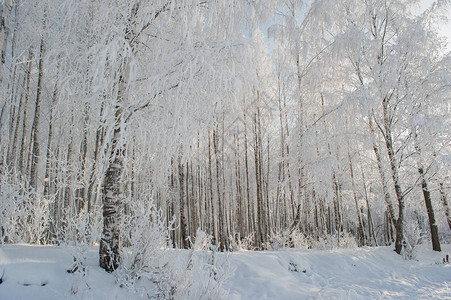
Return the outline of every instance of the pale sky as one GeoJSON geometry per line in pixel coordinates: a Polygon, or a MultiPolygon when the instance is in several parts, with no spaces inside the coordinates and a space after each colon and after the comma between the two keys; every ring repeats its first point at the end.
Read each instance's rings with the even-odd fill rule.
{"type": "MultiPolygon", "coordinates": [[[[442,35],[447,37],[448,39],[447,51],[451,51],[451,11],[450,9],[448,16],[448,22],[445,24],[439,24],[439,31],[442,35]]],[[[422,0],[421,2],[421,6],[419,9],[420,12],[423,11],[429,7],[435,1],[431,0],[422,0]]]]}

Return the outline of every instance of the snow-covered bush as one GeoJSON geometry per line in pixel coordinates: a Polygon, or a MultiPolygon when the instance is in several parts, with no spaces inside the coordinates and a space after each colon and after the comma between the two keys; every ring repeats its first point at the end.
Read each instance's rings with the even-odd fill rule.
{"type": "Polygon", "coordinates": [[[358,246],[355,236],[349,233],[345,232],[341,232],[340,234],[336,233],[332,235],[328,235],[321,237],[317,240],[312,240],[312,248],[319,249],[324,249],[347,248],[357,248],[358,246]]]}
{"type": "Polygon", "coordinates": [[[357,248],[358,246],[358,244],[355,236],[349,233],[345,232],[340,234],[340,237],[338,241],[338,247],[341,248],[357,248]]]}
{"type": "Polygon", "coordinates": [[[73,279],[71,289],[71,294],[77,294],[83,289],[90,289],[85,280],[88,269],[88,261],[87,263],[88,252],[92,245],[99,240],[101,224],[99,224],[101,220],[99,209],[95,209],[90,212],[89,213],[86,206],[79,214],[75,215],[71,214],[67,211],[65,213],[64,223],[53,227],[55,227],[53,242],[61,246],[66,248],[73,258],[73,262],[67,266],[67,272],[73,275],[73,279]]]}
{"type": "Polygon", "coordinates": [[[169,248],[169,233],[174,222],[170,222],[168,227],[161,211],[156,208],[152,201],[139,200],[131,201],[126,200],[127,214],[123,216],[124,240],[124,246],[121,253],[121,264],[115,272],[116,280],[118,284],[131,290],[141,296],[160,299],[224,299],[227,294],[221,285],[229,273],[229,268],[226,260],[218,263],[216,256],[217,246],[212,244],[212,237],[203,232],[198,230],[191,250],[184,255],[184,250],[174,250],[169,248]]]}
{"type": "Polygon", "coordinates": [[[34,244],[47,244],[49,240],[49,234],[50,236],[49,227],[52,221],[50,213],[50,206],[53,200],[53,199],[44,197],[39,194],[34,194],[32,198],[29,201],[26,206],[26,213],[27,217],[20,218],[21,224],[24,231],[22,232],[24,242],[34,244]]]}
{"type": "Polygon", "coordinates": [[[154,295],[159,298],[169,299],[174,297],[176,287],[174,278],[168,268],[169,260],[167,256],[167,251],[169,238],[169,228],[167,227],[161,211],[156,208],[152,201],[139,200],[133,201],[127,198],[124,202],[126,203],[128,212],[124,215],[122,219],[124,231],[124,245],[121,255],[121,263],[119,269],[115,272],[117,282],[122,286],[132,289],[141,294],[154,295]],[[144,281],[145,280],[151,283],[152,289],[145,285],[137,285],[138,280],[144,281]]]}
{"type": "Polygon", "coordinates": [[[189,253],[186,268],[182,270],[178,267],[179,271],[177,273],[181,275],[177,290],[176,299],[226,299],[228,294],[223,287],[224,281],[232,274],[232,270],[228,260],[228,253],[223,253],[220,257],[217,255],[219,246],[212,243],[212,236],[198,229],[196,233],[196,237],[195,242],[191,244],[191,249],[189,253]]]}
{"type": "Polygon", "coordinates": [[[39,244],[44,244],[47,238],[50,221],[50,213],[49,206],[52,200],[43,197],[32,190],[27,181],[15,172],[10,172],[5,169],[1,172],[0,185],[0,231],[1,243],[8,242],[21,242],[39,244]]]}
{"type": "Polygon", "coordinates": [[[86,210],[84,210],[77,216],[67,218],[65,225],[58,229],[57,240],[56,238],[57,243],[68,248],[74,259],[74,263],[67,271],[71,273],[79,272],[84,273],[86,270],[86,262],[87,252],[92,242],[93,231],[94,233],[93,226],[89,222],[86,210]]]}
{"type": "Polygon", "coordinates": [[[414,251],[417,246],[422,243],[423,237],[424,237],[426,233],[421,230],[418,220],[416,219],[409,218],[409,219],[405,221],[404,232],[405,241],[404,245],[403,253],[402,253],[405,258],[411,259],[413,256],[414,251]]]}
{"type": "Polygon", "coordinates": [[[352,234],[344,232],[337,234],[338,233],[331,235],[329,234],[316,238],[312,236],[307,236],[303,233],[297,229],[292,232],[285,230],[274,233],[271,237],[269,241],[265,246],[268,249],[293,248],[305,249],[309,248],[316,249],[323,249],[346,248],[354,248],[358,247],[355,237],[352,234]]]}
{"type": "Polygon", "coordinates": [[[65,241],[69,250],[73,257],[73,264],[66,270],[74,275],[74,280],[72,284],[71,291],[72,294],[76,294],[83,285],[87,283],[83,280],[87,272],[87,257],[93,230],[89,223],[87,218],[81,216],[77,218],[73,218],[68,221],[68,234],[65,241]]]}
{"type": "Polygon", "coordinates": [[[255,250],[255,232],[253,232],[243,237],[242,237],[237,236],[236,238],[228,237],[231,242],[229,249],[230,251],[251,250],[255,250]]]}
{"type": "Polygon", "coordinates": [[[17,180],[19,178],[13,176],[13,174],[4,169],[1,174],[0,183],[0,243],[11,242],[16,242],[21,239],[17,235],[16,221],[20,218],[26,215],[26,205],[32,194],[27,187],[28,186],[21,181],[17,180]]]}
{"type": "Polygon", "coordinates": [[[268,249],[275,249],[286,248],[290,247],[289,243],[289,234],[288,230],[282,230],[274,233],[270,236],[269,240],[265,245],[264,247],[268,249]]]}
{"type": "Polygon", "coordinates": [[[302,233],[298,230],[294,230],[291,234],[290,236],[290,240],[291,244],[294,248],[298,248],[305,249],[309,248],[309,240],[306,236],[306,235],[302,233]]]}
{"type": "Polygon", "coordinates": [[[270,237],[269,242],[266,246],[267,249],[293,248],[299,248],[304,249],[309,248],[310,243],[306,236],[297,229],[291,232],[287,229],[285,230],[277,231],[270,237]]]}

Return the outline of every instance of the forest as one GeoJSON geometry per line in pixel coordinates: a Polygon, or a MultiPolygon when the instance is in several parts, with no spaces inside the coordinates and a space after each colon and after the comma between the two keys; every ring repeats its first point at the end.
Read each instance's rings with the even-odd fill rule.
{"type": "Polygon", "coordinates": [[[451,214],[449,200],[451,185],[451,54],[447,39],[437,32],[450,13],[450,1],[432,1],[420,10],[421,1],[401,0],[204,0],[2,0],[0,7],[0,146],[0,244],[24,243],[46,245],[98,245],[100,267],[111,273],[127,263],[130,275],[147,264],[144,259],[163,248],[191,249],[207,236],[214,251],[259,250],[286,248],[338,248],[391,245],[397,253],[408,257],[416,246],[426,242],[435,252],[451,242],[451,214]]]}

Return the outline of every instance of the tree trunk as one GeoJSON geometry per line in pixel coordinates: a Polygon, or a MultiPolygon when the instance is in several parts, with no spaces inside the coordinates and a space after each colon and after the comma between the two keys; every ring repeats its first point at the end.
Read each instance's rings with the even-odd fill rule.
{"type": "Polygon", "coordinates": [[[13,158],[12,154],[15,150],[15,141],[14,143],[15,135],[14,137],[15,129],[15,120],[19,118],[20,112],[18,109],[16,110],[17,105],[16,104],[17,99],[16,96],[17,88],[14,86],[19,85],[16,82],[16,65],[14,65],[12,73],[10,75],[6,89],[9,99],[10,106],[9,121],[9,133],[8,146],[5,150],[6,162],[8,166],[10,166],[13,158]],[[16,92],[14,91],[16,88],[16,92]],[[17,115],[16,113],[17,110],[17,115]]]}
{"type": "MultiPolygon", "coordinates": [[[[394,208],[392,202],[383,167],[382,160],[379,148],[376,143],[376,141],[373,141],[373,150],[375,154],[378,168],[379,175],[381,180],[382,188],[385,202],[387,206],[388,216],[388,223],[389,225],[387,229],[391,232],[396,223],[395,219],[395,215],[394,208]]],[[[369,116],[369,123],[370,131],[374,136],[374,130],[371,116],[369,116]]],[[[393,242],[391,233],[389,234],[390,238],[389,237],[390,242],[393,242]]]]}
{"type": "MultiPolygon", "coordinates": [[[[13,139],[12,144],[13,149],[12,150],[11,158],[15,166],[18,163],[17,152],[19,133],[20,124],[22,112],[25,109],[23,105],[24,99],[24,93],[21,93],[19,98],[19,102],[18,113],[15,122],[15,126],[13,139]]],[[[26,76],[24,76],[22,86],[22,88],[24,88],[26,84],[26,76]]]]}
{"type": "Polygon", "coordinates": [[[239,139],[235,133],[234,138],[236,146],[235,157],[235,181],[236,187],[237,209],[237,219],[239,236],[242,237],[245,235],[245,226],[244,213],[242,187],[241,173],[240,154],[239,139]]]}
{"type": "Polygon", "coordinates": [[[3,80],[3,73],[4,65],[6,61],[6,54],[8,37],[9,35],[8,20],[10,16],[13,4],[13,0],[1,1],[4,3],[0,7],[0,52],[1,50],[0,57],[0,84],[3,80]]]}
{"type": "Polygon", "coordinates": [[[278,76],[278,100],[280,135],[280,161],[278,164],[278,176],[276,196],[275,218],[274,225],[276,229],[279,229],[286,225],[285,216],[285,204],[286,200],[285,183],[285,134],[283,118],[282,101],[280,82],[280,76],[278,76]],[[283,211],[280,210],[281,202],[283,211]],[[281,212],[284,215],[280,216],[281,212]]]}
{"type": "Polygon", "coordinates": [[[65,213],[64,215],[65,223],[66,225],[68,220],[75,210],[73,201],[72,197],[71,186],[73,182],[72,178],[73,172],[71,168],[72,163],[73,141],[73,136],[72,125],[74,122],[73,113],[72,113],[70,130],[69,131],[69,139],[66,158],[66,165],[67,167],[64,178],[65,178],[64,201],[64,206],[65,213]]]}
{"type": "Polygon", "coordinates": [[[209,202],[210,209],[207,210],[209,217],[209,224],[211,231],[212,229],[212,234],[214,238],[217,238],[218,236],[215,217],[214,200],[213,193],[213,189],[212,158],[212,154],[211,135],[209,131],[208,136],[208,173],[209,195],[209,199],[207,199],[208,204],[209,202]]]}
{"type": "MultiPolygon", "coordinates": [[[[246,189],[247,211],[248,220],[247,224],[248,224],[247,232],[250,234],[255,230],[255,226],[253,210],[253,203],[250,196],[250,192],[249,171],[249,165],[248,150],[247,127],[247,117],[246,112],[245,110],[243,115],[244,127],[244,147],[245,167],[246,189]]],[[[246,106],[244,102],[244,106],[246,110],[246,106]]]]}
{"type": "MultiPolygon", "coordinates": [[[[112,142],[111,151],[109,157],[109,165],[105,174],[103,189],[103,230],[99,250],[100,267],[104,268],[108,272],[112,272],[119,266],[120,258],[120,230],[119,226],[120,222],[121,210],[122,203],[120,199],[121,191],[120,181],[123,165],[123,155],[125,150],[118,145],[121,132],[120,128],[115,128],[112,142]]],[[[119,108],[116,114],[119,118],[120,113],[119,108]]],[[[120,122],[115,123],[120,125],[120,122]]]]}
{"type": "Polygon", "coordinates": [[[445,191],[442,183],[439,184],[440,188],[440,194],[441,200],[445,210],[445,213],[448,225],[450,230],[451,230],[451,214],[449,206],[447,200],[445,191]]]}
{"type": "Polygon", "coordinates": [[[261,183],[259,174],[260,170],[260,163],[258,158],[259,154],[259,149],[257,127],[257,123],[256,112],[254,115],[254,159],[255,171],[256,193],[256,202],[257,206],[256,223],[256,228],[257,246],[261,248],[262,242],[262,211],[261,188],[261,183]]]}
{"type": "Polygon", "coordinates": [[[80,147],[81,170],[77,173],[77,181],[82,183],[82,187],[81,187],[75,191],[75,200],[77,209],[76,214],[78,215],[81,211],[87,204],[86,197],[86,173],[87,157],[88,131],[89,111],[89,107],[86,103],[84,113],[85,116],[83,122],[83,138],[80,147]]]}
{"type": "Polygon", "coordinates": [[[362,181],[364,190],[364,194],[367,206],[368,227],[368,237],[369,239],[373,238],[374,244],[375,246],[379,246],[378,245],[376,237],[374,230],[374,225],[369,200],[366,182],[364,171],[362,165],[360,165],[361,167],[362,181]]]}
{"type": "Polygon", "coordinates": [[[291,235],[299,225],[301,216],[301,204],[298,204],[296,211],[296,214],[294,219],[290,227],[289,234],[291,235]]]}
{"type": "MultiPolygon", "coordinates": [[[[20,119],[22,100],[22,97],[19,98],[19,106],[16,114],[16,109],[17,93],[19,84],[15,84],[16,82],[16,73],[17,67],[18,66],[14,65],[12,73],[10,77],[7,89],[10,94],[10,106],[12,106],[12,110],[10,111],[9,128],[9,135],[8,148],[6,152],[6,158],[7,165],[11,166],[14,159],[15,158],[17,141],[18,127],[19,123],[20,122],[16,121],[20,119]]],[[[18,78],[17,81],[21,81],[18,78]]]]}
{"type": "Polygon", "coordinates": [[[27,109],[30,93],[30,81],[32,65],[31,58],[32,60],[32,53],[30,49],[28,57],[28,68],[26,74],[26,87],[23,113],[22,136],[20,147],[19,163],[18,166],[20,172],[24,173],[25,159],[26,147],[27,125],[27,109]]]}
{"type": "Polygon", "coordinates": [[[224,205],[222,195],[222,191],[221,182],[222,182],[220,173],[221,167],[219,153],[218,143],[219,138],[217,134],[216,130],[213,130],[213,147],[215,156],[216,166],[216,182],[218,202],[218,220],[219,226],[218,231],[219,237],[218,235],[218,240],[221,245],[221,249],[225,250],[227,246],[226,243],[226,225],[224,217],[224,205]]]}
{"type": "MultiPolygon", "coordinates": [[[[109,163],[105,175],[103,185],[103,230],[99,250],[99,260],[100,266],[108,272],[112,272],[119,266],[120,260],[120,230],[122,203],[121,197],[122,191],[120,182],[124,164],[124,155],[127,147],[121,143],[123,134],[121,128],[127,120],[123,120],[123,113],[121,105],[116,105],[115,109],[113,135],[111,142],[111,150],[108,160],[109,163]]],[[[128,58],[124,58],[117,71],[117,88],[116,103],[123,103],[127,95],[130,68],[128,58]]],[[[130,13],[129,21],[125,29],[125,39],[129,45],[132,53],[135,51],[136,40],[131,27],[134,23],[139,8],[140,2],[136,1],[130,13]]]]}
{"type": "Polygon", "coordinates": [[[358,223],[358,227],[357,231],[358,231],[359,242],[359,246],[362,246],[366,244],[366,239],[361,216],[357,196],[355,184],[354,179],[353,169],[351,157],[350,153],[348,152],[349,165],[350,171],[351,182],[353,191],[353,196],[356,208],[357,217],[358,223]]]}
{"type": "Polygon", "coordinates": [[[422,190],[424,198],[428,216],[431,233],[432,242],[433,250],[436,251],[441,251],[440,243],[438,233],[438,228],[436,222],[432,204],[430,192],[429,190],[427,181],[425,176],[423,167],[418,167],[418,171],[421,177],[422,184],[422,190]]]}
{"type": "MultiPolygon", "coordinates": [[[[87,209],[88,213],[92,211],[93,200],[97,197],[94,197],[94,189],[97,184],[98,180],[99,180],[96,175],[96,169],[99,162],[99,153],[102,142],[104,138],[104,131],[103,126],[98,126],[96,131],[96,135],[94,153],[94,160],[90,171],[88,184],[87,195],[87,209]]],[[[104,104],[102,104],[100,110],[99,117],[100,121],[103,117],[104,104]]]]}
{"type": "MultiPolygon", "coordinates": [[[[404,221],[405,203],[404,198],[399,179],[398,168],[396,162],[395,153],[393,148],[393,144],[391,136],[391,130],[388,124],[388,118],[387,114],[384,118],[385,128],[385,136],[386,146],[389,158],[394,186],[395,188],[395,192],[398,202],[398,218],[395,225],[396,232],[395,249],[396,253],[401,254],[401,252],[405,242],[404,237],[404,221]]],[[[384,112],[386,112],[386,107],[384,107],[384,112]]]]}
{"type": "Polygon", "coordinates": [[[183,250],[184,249],[188,248],[187,241],[188,234],[187,233],[187,222],[185,212],[185,182],[184,169],[183,165],[180,160],[179,162],[178,168],[179,178],[179,206],[180,212],[179,210],[180,220],[180,246],[183,250]]]}
{"type": "Polygon", "coordinates": [[[341,204],[340,185],[337,178],[336,177],[335,171],[334,170],[332,174],[332,178],[334,193],[334,198],[333,202],[334,210],[335,231],[337,232],[338,238],[343,230],[343,221],[341,215],[342,215],[341,210],[341,204]]]}
{"type": "Polygon", "coordinates": [[[41,37],[40,52],[38,66],[38,73],[37,92],[35,106],[35,110],[34,119],[32,127],[32,135],[30,140],[33,141],[32,152],[31,164],[30,171],[30,186],[35,190],[37,190],[37,177],[38,167],[40,152],[39,136],[40,132],[40,112],[41,102],[42,88],[43,66],[43,62],[45,51],[44,42],[41,37]]]}

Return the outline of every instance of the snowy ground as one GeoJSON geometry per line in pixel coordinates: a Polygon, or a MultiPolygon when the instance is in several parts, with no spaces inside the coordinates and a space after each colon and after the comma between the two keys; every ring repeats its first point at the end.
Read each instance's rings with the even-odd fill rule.
{"type": "Polygon", "coordinates": [[[254,253],[248,252],[237,253],[232,256],[233,264],[237,266],[237,271],[229,283],[231,299],[451,299],[451,265],[435,264],[442,261],[443,253],[450,253],[451,247],[447,246],[445,251],[437,255],[427,250],[416,255],[421,262],[403,260],[389,247],[333,250],[329,251],[313,250],[289,250],[254,253]]]}
{"type": "MultiPolygon", "coordinates": [[[[415,254],[415,260],[404,260],[393,252],[391,247],[332,250],[288,250],[257,252],[234,252],[228,256],[233,273],[224,286],[229,292],[228,299],[451,299],[451,264],[442,264],[443,257],[447,254],[451,254],[451,245],[443,245],[441,254],[428,251],[429,245],[424,245],[415,254]]],[[[0,250],[0,276],[3,272],[3,281],[0,285],[0,299],[65,299],[71,297],[77,299],[132,299],[138,297],[125,289],[118,287],[113,276],[102,271],[97,265],[97,249],[92,248],[89,252],[87,276],[81,279],[66,271],[71,264],[72,257],[67,249],[60,247],[20,245],[1,245],[0,250]],[[70,294],[74,287],[78,293],[70,294]]]]}

